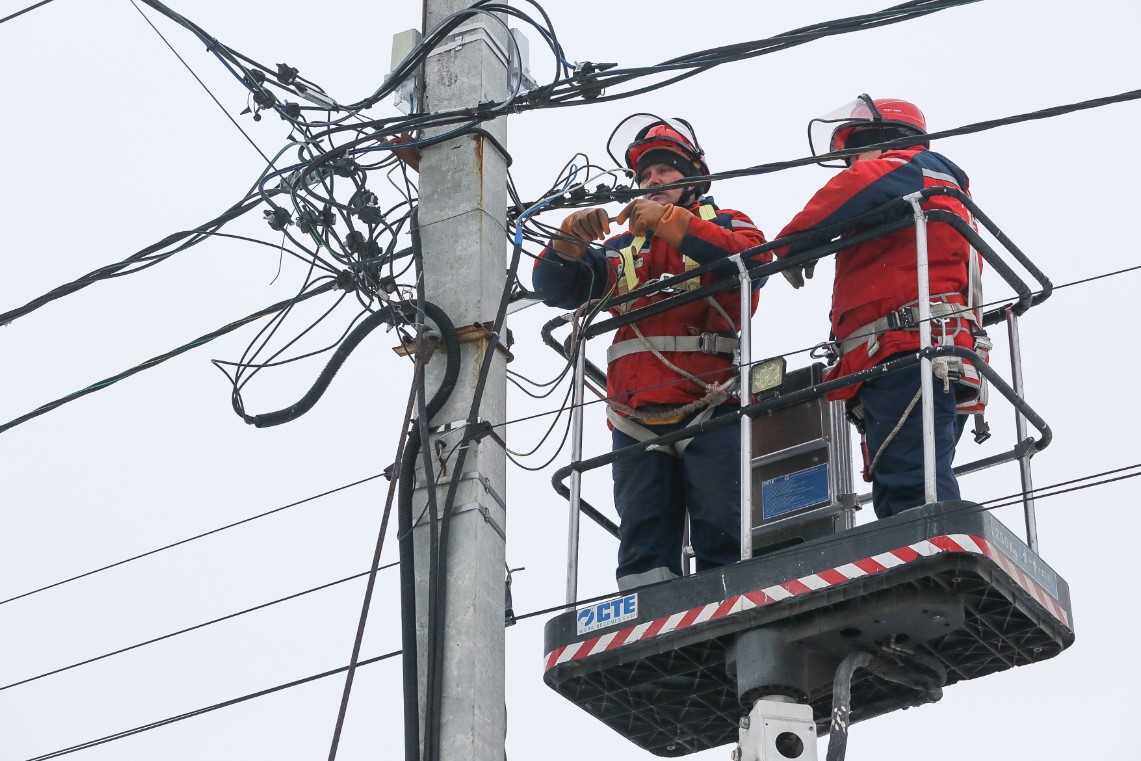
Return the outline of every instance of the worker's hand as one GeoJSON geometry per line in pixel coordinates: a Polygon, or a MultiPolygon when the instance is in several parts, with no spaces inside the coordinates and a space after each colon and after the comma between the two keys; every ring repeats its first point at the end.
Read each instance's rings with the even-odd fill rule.
{"type": "Polygon", "coordinates": [[[560,256],[566,259],[577,260],[585,256],[589,248],[588,243],[593,240],[604,239],[610,232],[609,218],[603,209],[593,208],[576,211],[564,219],[560,227],[561,237],[552,237],[551,248],[560,256]]]}
{"type": "Polygon", "coordinates": [[[782,271],[782,274],[795,289],[799,289],[805,285],[805,281],[813,277],[816,262],[813,262],[803,267],[797,267],[782,271]]]}
{"type": "Polygon", "coordinates": [[[629,232],[635,236],[644,236],[649,231],[653,231],[666,213],[670,207],[644,198],[635,200],[626,206],[615,218],[616,223],[622,224],[629,220],[629,232]]]}

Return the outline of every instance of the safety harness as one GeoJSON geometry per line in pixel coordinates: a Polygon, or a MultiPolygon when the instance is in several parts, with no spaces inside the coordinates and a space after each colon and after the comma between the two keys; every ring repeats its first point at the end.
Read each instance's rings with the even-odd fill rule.
{"type": "MultiPolygon", "coordinates": [[[[705,389],[706,393],[702,398],[681,407],[665,406],[659,409],[653,406],[636,409],[608,400],[607,416],[613,427],[638,441],[647,441],[660,435],[643,426],[678,423],[697,412],[686,424],[686,428],[697,425],[711,418],[718,405],[727,400],[737,384],[737,377],[722,383],[710,384],[678,367],[663,356],[663,352],[696,352],[712,354],[732,354],[739,346],[739,338],[713,333],[679,336],[644,336],[635,322],[630,327],[637,337],[612,344],[607,351],[607,363],[612,363],[619,358],[642,352],[650,352],[672,371],[705,389]]],[[[629,245],[620,250],[616,289],[619,294],[625,294],[650,283],[641,283],[637,273],[647,242],[646,236],[636,236],[629,245]]],[[[692,438],[665,445],[655,445],[647,448],[680,457],[692,438]]],[[[691,278],[661,291],[665,293],[694,291],[701,287],[700,278],[691,278]]],[[[706,301],[735,333],[739,329],[720,303],[707,296],[706,301]]],[[[702,203],[696,213],[701,220],[717,221],[717,210],[712,204],[702,203]]],[[[697,268],[700,263],[683,254],[683,273],[665,274],[660,279],[671,278],[697,268]]],[[[616,307],[622,313],[628,312],[632,301],[616,307]]]]}
{"type": "MultiPolygon", "coordinates": [[[[932,327],[942,328],[939,336],[932,332],[932,342],[942,346],[956,345],[955,338],[964,330],[969,330],[972,336],[974,350],[984,362],[989,362],[989,353],[993,345],[981,323],[982,290],[980,256],[972,246],[969,252],[968,285],[965,304],[963,295],[958,293],[935,294],[931,297],[930,308],[932,327]],[[953,323],[955,328],[947,329],[953,323]]],[[[952,383],[956,384],[957,409],[959,414],[971,414],[975,417],[974,440],[980,444],[990,438],[989,426],[983,414],[989,395],[989,386],[986,379],[973,364],[955,356],[940,356],[931,361],[933,374],[944,382],[944,392],[950,392],[952,383]]],[[[918,300],[901,307],[878,319],[856,329],[846,339],[830,342],[829,348],[836,359],[863,346],[871,358],[879,351],[879,337],[885,333],[898,330],[918,331],[920,319],[918,300]]],[[[863,479],[871,483],[873,473],[884,451],[894,438],[920,399],[918,392],[876,453],[869,453],[863,421],[863,406],[857,402],[848,408],[848,416],[861,435],[861,450],[864,462],[863,479]]]]}

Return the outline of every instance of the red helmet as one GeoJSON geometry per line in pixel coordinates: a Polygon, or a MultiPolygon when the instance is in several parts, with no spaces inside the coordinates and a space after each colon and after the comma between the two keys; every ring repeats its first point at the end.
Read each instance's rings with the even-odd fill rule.
{"type": "MultiPolygon", "coordinates": [[[[611,136],[612,142],[621,132],[628,136],[632,130],[634,134],[625,151],[624,164],[633,174],[636,182],[640,163],[646,160],[662,159],[659,163],[665,163],[675,167],[686,177],[710,174],[703,153],[690,124],[681,118],[665,119],[647,114],[638,114],[623,121],[611,136]]],[[[708,193],[710,184],[705,182],[697,186],[698,194],[708,193]]]]}
{"type": "Polygon", "coordinates": [[[831,136],[829,151],[833,152],[843,150],[848,147],[848,141],[853,132],[862,127],[888,127],[897,129],[906,135],[927,135],[925,116],[918,107],[907,101],[889,98],[872,100],[863,94],[855,103],[850,112],[847,120],[835,127],[831,136]]]}

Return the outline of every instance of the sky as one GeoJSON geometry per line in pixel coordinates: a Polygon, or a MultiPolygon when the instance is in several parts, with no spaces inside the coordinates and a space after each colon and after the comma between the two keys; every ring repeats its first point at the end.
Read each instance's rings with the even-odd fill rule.
{"type": "MultiPolygon", "coordinates": [[[[362,572],[369,565],[388,484],[376,479],[167,551],[0,605],[0,761],[26,759],[345,665],[351,649],[365,584],[353,581],[19,686],[19,681],[362,572]]],[[[376,475],[393,460],[412,368],[392,352],[396,336],[378,331],[358,348],[313,410],[290,425],[254,430],[230,410],[229,385],[210,359],[236,360],[256,334],[251,326],[0,434],[0,600],[376,475]]],[[[58,0],[0,26],[6,104],[2,311],[220,213],[243,195],[264,168],[262,160],[126,0],[58,0]]],[[[1139,8],[1126,0],[1060,5],[990,0],[915,20],[729,64],[634,99],[506,117],[513,176],[523,198],[539,197],[577,151],[605,164],[605,137],[627,113],[646,111],[690,119],[716,171],[806,156],[806,122],[864,93],[917,102],[932,129],[944,129],[1137,89],[1139,8]]],[[[907,755],[933,761],[1134,757],[1125,737],[1138,669],[1124,609],[1132,554],[1116,540],[1136,530],[1135,481],[1126,480],[1038,501],[1040,554],[1071,586],[1076,643],[1050,661],[948,687],[942,702],[853,725],[846,755],[852,761],[907,755]]],[[[305,269],[271,247],[216,239],[132,276],[101,282],[0,328],[0,424],[295,293],[305,269]]],[[[933,146],[967,171],[979,207],[1059,286],[1135,265],[1133,183],[1140,167],[1130,144],[1141,106],[1134,102],[939,141],[933,146]]],[[[1051,425],[1055,441],[1032,461],[1038,487],[1137,464],[1141,416],[1128,388],[1131,310],[1140,274],[1130,273],[1060,289],[1020,323],[1026,399],[1051,425]]],[[[179,0],[170,5],[234,48],[267,63],[289,62],[344,103],[372,92],[388,71],[392,34],[420,25],[419,3],[179,0]]],[[[887,2],[651,3],[553,0],[545,6],[569,58],[634,66],[887,6],[887,2]]],[[[331,677],[80,752],[88,760],[326,758],[343,684],[331,677]]],[[[515,759],[651,758],[542,684],[543,615],[506,630],[507,755],[515,759]]],[[[508,554],[517,614],[561,604],[565,590],[566,504],[549,486],[551,473],[569,461],[569,449],[535,472],[508,465],[508,554]]],[[[823,262],[809,286],[796,292],[777,277],[764,288],[753,326],[755,356],[792,352],[790,367],[809,361],[801,350],[827,338],[831,268],[823,262]]],[[[401,743],[400,659],[392,658],[358,672],[338,759],[394,758],[401,743]]],[[[718,204],[744,211],[771,237],[800,209],[831,170],[804,168],[715,183],[718,204]]],[[[246,94],[189,33],[151,13],[154,22],[263,151],[275,152],[288,137],[283,121],[240,117],[246,94]]],[[[511,316],[515,372],[549,380],[561,366],[538,333],[556,311],[537,305],[511,316]]],[[[325,362],[321,358],[265,372],[247,388],[246,403],[255,412],[278,409],[301,397],[325,362]]],[[[397,572],[380,571],[362,657],[399,649],[397,572]]],[[[584,522],[579,590],[582,597],[612,591],[616,542],[584,522]]],[[[963,479],[963,497],[981,502],[1021,491],[1013,464],[963,479]]],[[[991,406],[992,443],[960,445],[959,463],[999,451],[1013,444],[1013,411],[998,400],[991,406]]],[[[562,394],[537,402],[508,387],[508,420],[555,409],[562,394]]],[[[506,426],[510,449],[528,452],[545,431],[545,419],[506,426]]],[[[337,338],[356,313],[344,304],[312,338],[311,349],[337,338]]],[[[586,413],[586,454],[609,448],[601,409],[586,413]]],[[[584,477],[585,498],[609,509],[609,474],[603,469],[584,477]]],[[[279,242],[255,212],[226,230],[279,242]]],[[[541,79],[553,68],[545,47],[531,31],[532,72],[541,79]]],[[[992,364],[1009,378],[1009,341],[998,326],[992,364]]],[[[299,332],[334,301],[305,308],[290,325],[299,332]]],[[[992,274],[984,281],[988,302],[1006,298],[1006,286],[992,274]]],[[[1020,508],[995,512],[1017,534],[1024,532],[1020,508]]],[[[539,467],[555,452],[549,443],[523,464],[539,467]]],[[[0,0],[0,19],[31,3],[0,0]]],[[[727,758],[726,747],[694,755],[697,760],[727,758]]],[[[391,530],[383,562],[397,558],[391,530]]],[[[387,101],[374,114],[397,113],[387,101]]]]}

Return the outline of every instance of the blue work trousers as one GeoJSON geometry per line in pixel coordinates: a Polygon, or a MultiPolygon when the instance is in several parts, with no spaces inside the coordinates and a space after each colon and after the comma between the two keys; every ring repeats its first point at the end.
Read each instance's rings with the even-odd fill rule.
{"type": "MultiPolygon", "coordinates": [[[[900,430],[886,446],[873,472],[873,507],[878,518],[886,518],[905,510],[925,504],[923,454],[922,400],[912,408],[900,430]]],[[[874,459],[887,437],[897,424],[921,386],[920,367],[911,367],[878,377],[861,385],[857,396],[864,409],[864,421],[869,458],[874,459]]],[[[955,384],[944,392],[944,382],[936,378],[933,383],[934,396],[936,490],[939,501],[960,498],[959,488],[952,466],[957,444],[965,425],[966,416],[956,414],[955,384]]]]}
{"type": "MultiPolygon", "coordinates": [[[[653,450],[617,460],[612,465],[615,505],[620,518],[617,578],[642,574],[658,569],[667,569],[674,577],[682,574],[682,543],[686,508],[690,515],[690,540],[695,552],[697,572],[740,560],[740,422],[716,430],[702,433],[689,442],[680,457],[653,450]]],[[[685,420],[679,423],[643,426],[660,436],[685,427],[685,420]]],[[[614,428],[613,447],[618,449],[635,444],[636,440],[614,428]]],[[[713,417],[733,412],[733,406],[721,405],[713,417]]]]}

